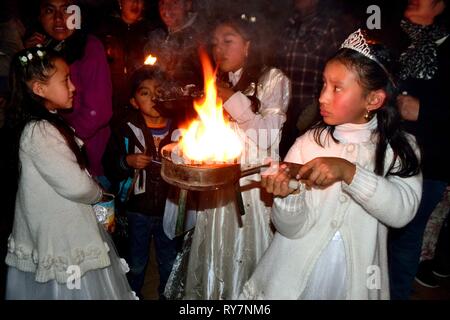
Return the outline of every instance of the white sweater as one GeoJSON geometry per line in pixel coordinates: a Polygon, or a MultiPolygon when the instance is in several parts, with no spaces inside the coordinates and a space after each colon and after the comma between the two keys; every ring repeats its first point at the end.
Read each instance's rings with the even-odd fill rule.
{"type": "Polygon", "coordinates": [[[40,283],[55,279],[60,283],[65,283],[70,274],[66,272],[70,265],[79,265],[82,274],[89,270],[108,266],[110,262],[107,248],[101,238],[95,216],[91,204],[98,202],[101,197],[101,189],[85,170],[81,170],[72,151],[68,147],[63,137],[55,127],[46,121],[28,123],[22,134],[19,153],[21,168],[15,211],[13,230],[8,242],[7,264],[22,271],[35,273],[35,280],[40,283]]]}
{"type": "MultiPolygon", "coordinates": [[[[312,132],[308,132],[297,140],[290,150],[285,160],[290,162],[305,163],[317,157],[340,157],[356,164],[356,173],[350,185],[343,182],[336,183],[323,190],[317,189],[306,190],[282,199],[276,199],[272,211],[272,219],[277,230],[273,240],[244,289],[241,298],[252,299],[298,299],[304,290],[310,275],[319,257],[337,231],[342,235],[345,251],[347,274],[347,299],[389,299],[389,287],[387,261],[387,226],[398,228],[404,226],[414,217],[420,201],[422,188],[422,176],[418,175],[407,178],[395,176],[381,177],[374,173],[375,136],[371,131],[376,128],[376,117],[367,124],[361,125],[348,124],[337,126],[334,135],[341,142],[337,144],[331,138],[327,140],[324,149],[315,143],[312,132]]],[[[390,164],[392,157],[392,149],[388,148],[386,155],[385,172],[390,164]]],[[[416,145],[411,138],[418,154],[416,145]]]]}

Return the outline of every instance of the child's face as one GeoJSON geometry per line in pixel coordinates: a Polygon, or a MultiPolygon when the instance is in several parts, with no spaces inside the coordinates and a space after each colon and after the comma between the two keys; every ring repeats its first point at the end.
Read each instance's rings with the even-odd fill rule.
{"type": "Polygon", "coordinates": [[[134,96],[130,101],[133,107],[137,109],[146,117],[157,118],[161,116],[155,108],[154,109],[155,104],[153,99],[156,95],[156,91],[158,87],[157,81],[153,80],[144,80],[139,86],[134,96]]]}
{"type": "Polygon", "coordinates": [[[367,122],[364,117],[368,108],[367,100],[363,88],[358,81],[358,76],[355,71],[348,69],[343,63],[336,61],[330,61],[326,66],[323,75],[323,87],[319,98],[320,108],[320,113],[325,123],[329,125],[338,125],[348,123],[361,124],[367,122]]]}
{"type": "Polygon", "coordinates": [[[120,0],[122,10],[121,11],[122,16],[128,21],[132,23],[137,22],[142,16],[144,9],[144,0],[120,0]]]}
{"type": "Polygon", "coordinates": [[[75,90],[75,87],[70,79],[69,72],[69,67],[66,62],[61,59],[56,59],[54,63],[55,69],[51,71],[51,75],[48,80],[44,83],[37,81],[31,84],[33,92],[45,99],[45,107],[50,111],[54,111],[60,109],[70,109],[73,104],[73,98],[75,90]]]}
{"type": "Polygon", "coordinates": [[[40,10],[40,14],[39,19],[42,26],[48,35],[55,39],[59,41],[66,39],[74,33],[75,29],[69,29],[67,26],[67,20],[71,14],[67,13],[67,8],[74,3],[70,0],[45,0],[42,4],[40,10]]]}
{"type": "Polygon", "coordinates": [[[247,57],[250,44],[250,41],[246,41],[235,29],[225,24],[217,27],[214,32],[212,42],[212,50],[214,58],[221,71],[226,72],[235,72],[244,66],[247,57]]]}

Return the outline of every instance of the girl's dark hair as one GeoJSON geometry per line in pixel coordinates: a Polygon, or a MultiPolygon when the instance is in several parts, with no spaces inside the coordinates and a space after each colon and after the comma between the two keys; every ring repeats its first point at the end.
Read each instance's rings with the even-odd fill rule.
{"type": "MultiPolygon", "coordinates": [[[[353,70],[358,76],[359,83],[363,88],[366,94],[375,90],[384,90],[387,96],[384,105],[376,111],[378,125],[377,129],[378,133],[378,138],[375,155],[375,173],[380,176],[384,175],[385,159],[386,151],[388,144],[391,146],[394,156],[385,175],[394,175],[402,177],[408,177],[418,174],[420,169],[419,160],[407,137],[405,132],[401,128],[401,119],[396,104],[396,99],[398,94],[398,90],[392,80],[394,72],[393,69],[394,60],[390,53],[383,45],[377,44],[371,44],[371,53],[376,56],[378,60],[391,74],[389,75],[374,61],[351,49],[341,49],[327,62],[337,61],[345,65],[349,70],[353,70]],[[395,162],[400,159],[400,165],[396,167],[395,162]]],[[[315,140],[319,145],[323,146],[322,133],[325,132],[331,136],[335,142],[339,142],[333,136],[335,126],[328,125],[322,120],[313,126],[313,135],[315,140]]]]}
{"type": "MultiPolygon", "coordinates": [[[[215,28],[221,25],[225,25],[229,26],[238,32],[242,36],[245,41],[250,41],[250,45],[246,64],[243,69],[242,75],[240,79],[233,89],[237,91],[245,91],[252,83],[255,84],[254,94],[249,97],[252,102],[253,111],[255,112],[259,109],[260,103],[257,97],[257,84],[259,79],[267,69],[266,62],[267,57],[265,48],[261,39],[260,31],[258,26],[261,25],[260,17],[247,14],[238,14],[236,15],[220,16],[216,18],[215,28]]],[[[223,79],[227,79],[227,75],[219,72],[218,77],[223,79]]]]}
{"type": "Polygon", "coordinates": [[[58,113],[52,113],[47,110],[44,104],[45,99],[35,94],[29,86],[30,81],[39,81],[46,82],[54,74],[55,66],[55,61],[62,58],[57,54],[47,49],[36,47],[20,51],[12,59],[10,71],[10,87],[11,91],[7,106],[6,121],[6,126],[11,135],[11,161],[10,168],[16,172],[17,179],[20,171],[19,154],[20,137],[25,126],[32,121],[40,121],[45,120],[52,124],[61,134],[65,139],[69,147],[74,154],[81,169],[86,168],[87,161],[85,155],[76,142],[74,132],[58,113]]]}

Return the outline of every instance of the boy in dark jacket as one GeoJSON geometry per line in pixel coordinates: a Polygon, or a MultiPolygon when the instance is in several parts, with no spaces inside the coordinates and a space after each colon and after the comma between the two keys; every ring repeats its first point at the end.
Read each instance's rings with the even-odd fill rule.
{"type": "Polygon", "coordinates": [[[163,146],[171,142],[173,127],[170,119],[162,117],[154,108],[154,99],[156,91],[162,80],[159,72],[154,67],[143,67],[135,72],[131,79],[132,94],[129,102],[133,108],[121,119],[117,120],[103,160],[106,174],[116,188],[118,195],[125,204],[129,229],[129,262],[130,266],[129,279],[131,287],[140,298],[149,257],[149,249],[152,237],[155,241],[156,255],[160,274],[159,294],[161,299],[176,256],[176,242],[165,235],[162,222],[167,194],[169,187],[160,175],[161,165],[160,151],[163,146]]]}

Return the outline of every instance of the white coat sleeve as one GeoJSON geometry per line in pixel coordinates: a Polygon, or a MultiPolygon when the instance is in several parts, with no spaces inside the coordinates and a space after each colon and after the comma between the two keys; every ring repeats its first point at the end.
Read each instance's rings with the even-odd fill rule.
{"type": "Polygon", "coordinates": [[[422,175],[420,174],[406,178],[395,176],[382,177],[369,170],[363,168],[357,164],[355,174],[351,183],[348,185],[344,182],[342,182],[343,191],[348,193],[351,196],[368,212],[382,223],[395,228],[400,228],[404,226],[413,219],[416,213],[421,199],[422,187],[422,175]]]}
{"type": "MultiPolygon", "coordinates": [[[[294,239],[299,238],[310,230],[314,226],[315,220],[311,215],[307,214],[308,212],[307,204],[305,200],[306,196],[306,191],[302,188],[299,193],[289,195],[283,198],[277,196],[274,200],[274,203],[272,207],[272,221],[278,232],[287,238],[294,239]]],[[[303,163],[304,161],[301,156],[302,144],[303,139],[299,137],[290,149],[284,160],[288,162],[297,163],[303,163]]]]}

